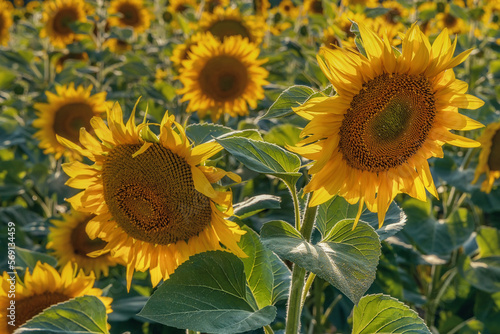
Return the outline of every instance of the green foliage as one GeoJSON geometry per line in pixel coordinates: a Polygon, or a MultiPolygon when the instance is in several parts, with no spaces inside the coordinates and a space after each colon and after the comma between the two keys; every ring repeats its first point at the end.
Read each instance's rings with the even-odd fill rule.
{"type": "Polygon", "coordinates": [[[237,257],[229,253],[218,251],[213,251],[195,255],[177,269],[173,275],[157,289],[139,314],[142,317],[170,326],[212,333],[238,333],[259,328],[268,324],[276,317],[276,307],[268,305],[260,309],[256,304],[255,297],[247,290],[244,265],[237,257]]]}
{"type": "Polygon", "coordinates": [[[362,298],[358,304],[354,307],[353,314],[353,334],[400,333],[432,334],[421,318],[419,318],[416,312],[410,309],[406,305],[387,295],[377,294],[379,295],[368,295],[362,298]]]}
{"type": "Polygon", "coordinates": [[[80,333],[107,334],[109,333],[106,320],[106,309],[102,302],[95,296],[82,296],[53,306],[47,309],[42,313],[34,317],[20,328],[16,333],[45,333],[49,334],[56,333],[80,333]]]}
{"type": "Polygon", "coordinates": [[[380,242],[376,234],[370,226],[362,222],[353,230],[353,220],[345,220],[338,223],[320,243],[312,244],[303,239],[300,233],[287,223],[282,221],[275,221],[265,224],[261,231],[261,235],[264,245],[280,256],[295,263],[299,266],[314,273],[336,287],[355,303],[359,300],[373,282],[380,253],[380,242]]]}

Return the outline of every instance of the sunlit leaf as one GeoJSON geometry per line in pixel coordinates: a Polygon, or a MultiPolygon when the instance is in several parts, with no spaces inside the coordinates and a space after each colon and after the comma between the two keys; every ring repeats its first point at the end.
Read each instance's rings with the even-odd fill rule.
{"type": "Polygon", "coordinates": [[[268,110],[266,114],[261,118],[264,119],[283,117],[294,113],[293,112],[292,107],[298,107],[308,99],[315,92],[312,88],[305,86],[297,85],[288,88],[282,92],[282,93],[268,110]]]}
{"type": "Polygon", "coordinates": [[[354,220],[343,220],[336,225],[325,239],[319,243],[314,245],[303,239],[299,232],[288,223],[281,221],[275,221],[267,223],[262,228],[261,235],[264,245],[283,258],[293,262],[306,270],[314,273],[336,287],[355,303],[360,299],[373,282],[380,254],[380,241],[374,230],[366,223],[360,222],[356,228],[352,230],[354,220]]]}
{"type": "Polygon", "coordinates": [[[223,147],[246,167],[256,172],[273,175],[294,183],[302,175],[298,171],[300,167],[300,159],[296,155],[289,152],[276,145],[260,141],[256,141],[251,139],[239,137],[233,138],[216,139],[223,147]]]}
{"type": "Polygon", "coordinates": [[[221,251],[209,251],[192,256],[189,260],[181,265],[155,292],[139,314],[139,316],[173,327],[211,333],[238,333],[256,329],[269,324],[276,317],[276,308],[272,306],[267,306],[261,309],[255,309],[252,305],[256,303],[252,296],[247,294],[246,278],[243,263],[233,254],[221,251]]]}
{"type": "Polygon", "coordinates": [[[103,303],[95,296],[82,296],[53,306],[47,309],[42,313],[33,318],[15,332],[18,333],[44,333],[48,334],[55,333],[96,333],[108,333],[106,317],[106,309],[103,303]]]}
{"type": "Polygon", "coordinates": [[[353,334],[398,333],[404,334],[408,333],[417,334],[432,334],[424,322],[416,313],[407,306],[395,299],[386,295],[379,294],[364,296],[353,309],[353,334]]]}

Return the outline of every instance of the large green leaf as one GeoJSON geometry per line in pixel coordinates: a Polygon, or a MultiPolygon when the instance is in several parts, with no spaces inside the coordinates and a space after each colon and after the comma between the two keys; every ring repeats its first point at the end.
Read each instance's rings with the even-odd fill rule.
{"type": "Polygon", "coordinates": [[[280,209],[281,198],[277,196],[269,195],[257,195],[234,205],[234,215],[241,219],[251,216],[260,212],[267,209],[280,209]]]}
{"type": "Polygon", "coordinates": [[[244,266],[240,259],[231,253],[220,251],[210,251],[195,255],[176,269],[169,279],[164,282],[155,292],[139,314],[143,317],[169,326],[211,333],[237,333],[256,329],[265,326],[272,322],[276,315],[276,308],[272,306],[267,306],[261,309],[255,309],[252,305],[256,304],[251,293],[247,293],[247,289],[244,266]]]}
{"type": "Polygon", "coordinates": [[[292,107],[297,107],[301,104],[305,102],[311,95],[315,93],[313,89],[309,87],[300,85],[296,85],[288,88],[284,91],[280,95],[262,118],[264,119],[283,117],[294,113],[293,112],[292,107]]]}
{"type": "Polygon", "coordinates": [[[284,221],[274,221],[264,224],[261,233],[261,237],[265,246],[272,250],[281,257],[291,261],[303,268],[314,273],[336,287],[355,303],[359,300],[374,281],[377,266],[380,254],[380,241],[373,228],[361,221],[353,231],[354,220],[344,220],[335,225],[326,238],[319,243],[314,245],[306,241],[294,227],[284,221]]]}
{"type": "Polygon", "coordinates": [[[428,334],[432,334],[429,330],[422,319],[418,317],[417,313],[409,308],[405,305],[397,300],[389,296],[380,294],[364,296],[353,309],[353,334],[397,333],[428,334]]]}
{"type": "Polygon", "coordinates": [[[470,257],[463,254],[459,259],[458,268],[460,273],[465,280],[478,289],[484,291],[491,293],[495,293],[500,291],[500,256],[492,256],[486,257],[472,261],[470,257]]]}
{"type": "Polygon", "coordinates": [[[243,235],[239,245],[244,252],[249,257],[240,259],[244,265],[246,279],[259,308],[262,308],[272,304],[273,272],[271,261],[269,255],[270,252],[263,246],[257,234],[253,230],[246,226],[242,227],[247,233],[243,235]]]}
{"type": "Polygon", "coordinates": [[[29,268],[32,273],[35,266],[38,261],[43,263],[47,263],[55,267],[57,264],[57,259],[47,254],[33,251],[19,247],[16,247],[15,251],[16,253],[16,267],[20,269],[29,268]]]}
{"type": "Polygon", "coordinates": [[[251,139],[239,137],[216,139],[227,151],[248,168],[256,172],[273,175],[281,178],[293,184],[302,175],[298,171],[300,167],[300,160],[298,156],[289,152],[274,144],[267,143],[262,141],[256,141],[251,139]]]}
{"type": "Polygon", "coordinates": [[[424,202],[414,199],[409,199],[404,202],[402,207],[408,218],[405,229],[400,233],[411,241],[419,250],[425,254],[442,255],[448,255],[454,250],[460,247],[470,236],[474,229],[474,221],[469,211],[465,208],[461,208],[452,213],[446,220],[437,220],[431,213],[431,201],[424,202]]]}
{"type": "Polygon", "coordinates": [[[233,129],[220,125],[212,123],[205,123],[201,124],[192,124],[186,127],[186,134],[193,142],[196,145],[212,140],[217,137],[234,131],[233,129]]]}
{"type": "Polygon", "coordinates": [[[481,258],[491,256],[500,256],[500,231],[493,227],[482,226],[477,233],[476,239],[479,249],[479,257],[481,258]]]}
{"type": "Polygon", "coordinates": [[[106,309],[103,303],[96,296],[82,296],[53,306],[47,309],[42,313],[34,317],[16,331],[16,333],[44,333],[48,334],[55,333],[108,333],[106,315],[106,309]]]}
{"type": "MultiPolygon", "coordinates": [[[[353,219],[356,217],[358,210],[358,204],[352,205],[348,203],[345,199],[339,196],[337,196],[320,205],[318,209],[316,224],[323,236],[326,236],[333,227],[340,221],[346,219],[353,219]]],[[[378,228],[378,218],[377,213],[374,213],[365,208],[361,215],[360,220],[365,222],[374,228],[379,236],[380,240],[384,240],[389,237],[395,235],[405,226],[406,216],[403,211],[399,208],[395,202],[392,202],[386,214],[384,225],[380,228],[378,228]]]]}
{"type": "Polygon", "coordinates": [[[286,123],[284,124],[280,124],[271,128],[268,133],[264,135],[264,140],[268,142],[276,144],[284,148],[286,145],[293,146],[300,140],[300,136],[301,128],[292,124],[286,123]]]}
{"type": "Polygon", "coordinates": [[[273,273],[274,283],[273,281],[272,298],[272,305],[279,301],[288,299],[290,286],[291,282],[291,272],[283,261],[273,252],[269,251],[269,257],[271,262],[273,273]]]}

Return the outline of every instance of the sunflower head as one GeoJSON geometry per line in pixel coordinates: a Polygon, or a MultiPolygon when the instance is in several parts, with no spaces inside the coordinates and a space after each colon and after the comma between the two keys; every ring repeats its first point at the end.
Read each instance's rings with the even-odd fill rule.
{"type": "Polygon", "coordinates": [[[131,44],[126,41],[115,38],[111,38],[107,40],[103,43],[103,47],[107,48],[112,52],[116,54],[122,54],[128,51],[132,50],[132,44],[131,44]]]}
{"type": "Polygon", "coordinates": [[[483,133],[478,139],[481,144],[481,152],[479,156],[479,161],[475,172],[475,176],[473,183],[477,182],[480,176],[484,173],[486,178],[481,185],[481,191],[488,193],[490,193],[496,179],[500,178],[500,122],[496,122],[488,125],[485,129],[483,133]]]}
{"type": "Polygon", "coordinates": [[[210,113],[211,117],[214,122],[219,119],[221,114],[227,113],[231,116],[244,115],[248,114],[248,106],[255,108],[258,100],[262,99],[264,95],[262,86],[267,84],[266,78],[269,73],[260,66],[266,60],[258,60],[259,50],[256,46],[240,36],[231,36],[221,42],[208,33],[205,38],[192,47],[189,59],[182,62],[183,69],[179,77],[184,87],[178,92],[184,95],[181,101],[189,101],[188,112],[197,111],[202,118],[206,113],[210,113]]]}
{"type": "Polygon", "coordinates": [[[24,324],[47,308],[56,304],[67,301],[73,298],[83,296],[96,296],[102,301],[106,308],[107,313],[112,313],[111,306],[112,298],[102,296],[103,291],[97,288],[93,288],[95,278],[93,273],[87,275],[81,270],[77,273],[77,268],[73,267],[72,263],[67,263],[60,273],[47,263],[37,262],[32,274],[28,268],[23,279],[4,272],[1,278],[0,293],[0,306],[4,311],[9,305],[12,298],[8,298],[11,283],[13,277],[15,280],[15,294],[16,316],[15,326],[8,325],[8,320],[4,312],[0,313],[0,329],[2,333],[13,333],[15,329],[24,324]]]}
{"type": "Polygon", "coordinates": [[[110,26],[126,27],[130,27],[137,33],[141,33],[150,27],[151,15],[142,0],[112,0],[109,7],[108,12],[110,16],[108,20],[110,26]]]}
{"type": "Polygon", "coordinates": [[[221,146],[213,141],[192,148],[181,126],[167,112],[160,125],[160,134],[157,138],[144,122],[136,127],[133,111],[128,122],[124,125],[121,107],[117,104],[107,112],[107,126],[101,118],[96,117],[90,122],[98,140],[82,128],[80,136],[81,147],[64,138],[58,139],[68,147],[76,150],[96,163],[91,166],[78,162],[62,165],[69,177],[67,185],[85,190],[68,200],[75,209],[97,215],[89,222],[86,230],[91,238],[99,237],[108,243],[102,250],[93,252],[93,256],[110,252],[112,256],[122,259],[127,264],[127,281],[129,289],[134,270],[143,271],[149,270],[153,286],[157,285],[161,279],[167,279],[177,267],[192,255],[209,250],[226,249],[240,256],[246,256],[237,244],[244,232],[235,224],[225,219],[232,214],[232,192],[215,190],[211,184],[226,176],[239,180],[236,175],[216,168],[203,166],[204,161],[221,150],[221,146]]]}
{"type": "Polygon", "coordinates": [[[53,226],[49,228],[50,232],[48,236],[49,241],[46,248],[53,250],[52,255],[58,259],[58,265],[64,267],[68,262],[75,263],[87,274],[94,272],[97,278],[102,274],[108,277],[109,268],[116,265],[117,261],[108,254],[102,254],[96,257],[88,255],[96,251],[100,251],[106,246],[106,242],[98,238],[91,240],[86,232],[87,223],[95,216],[90,214],[74,211],[69,214],[62,214],[62,220],[50,220],[53,226]]]}
{"type": "Polygon", "coordinates": [[[40,34],[41,37],[49,37],[52,44],[56,47],[64,48],[68,45],[81,38],[81,36],[74,33],[70,25],[76,22],[86,22],[85,3],[81,0],[50,0],[43,3],[44,10],[42,19],[44,23],[44,26],[40,34]]]}
{"type": "Polygon", "coordinates": [[[240,36],[243,38],[247,38],[251,43],[260,44],[266,30],[266,24],[263,18],[259,16],[248,15],[242,16],[238,8],[228,8],[216,7],[213,13],[204,12],[200,20],[199,24],[201,31],[210,33],[219,39],[222,40],[230,36],[240,36]]]}
{"type": "Polygon", "coordinates": [[[466,59],[471,49],[453,58],[456,42],[451,42],[446,29],[438,36],[432,45],[415,24],[403,36],[401,55],[397,54],[386,37],[382,39],[373,31],[359,23],[359,28],[366,52],[365,56],[352,49],[321,49],[318,59],[319,65],[337,92],[336,96],[314,98],[294,110],[310,121],[301,134],[304,139],[292,150],[316,162],[309,172],[314,175],[304,191],[313,193],[310,205],[318,205],[337,195],[343,196],[350,204],[359,203],[358,219],[364,204],[372,211],[378,212],[379,225],[383,224],[385,214],[391,202],[398,193],[406,193],[420,200],[426,200],[426,188],[433,196],[438,195],[426,160],[431,157],[443,157],[441,146],[445,143],[463,147],[479,147],[479,142],[449,132],[450,129],[468,130],[483,127],[480,123],[458,113],[458,108],[475,109],[483,105],[483,101],[466,93],[467,84],[456,79],[452,69],[466,59]]]}
{"type": "Polygon", "coordinates": [[[87,53],[86,52],[82,52],[76,53],[69,52],[64,54],[57,58],[55,65],[55,69],[57,73],[60,73],[64,68],[64,64],[68,61],[80,61],[84,62],[88,61],[89,58],[87,53]]]}
{"type": "Polygon", "coordinates": [[[170,59],[175,67],[175,68],[180,69],[182,68],[182,62],[188,59],[192,47],[198,44],[198,42],[202,40],[206,34],[199,32],[188,38],[183,44],[177,45],[173,51],[173,54],[170,59]]]}
{"type": "Polygon", "coordinates": [[[59,143],[56,138],[56,134],[77,143],[79,138],[79,132],[81,127],[91,130],[90,122],[91,118],[104,112],[106,108],[106,103],[105,101],[106,93],[102,92],[91,96],[92,85],[86,88],[82,86],[75,87],[73,83],[66,86],[56,86],[56,94],[46,91],[47,103],[37,103],[33,106],[37,111],[37,118],[32,125],[40,130],[33,135],[40,140],[39,146],[43,149],[45,154],[55,154],[55,158],[58,159],[64,156],[70,159],[79,159],[80,155],[76,152],[70,151],[59,143]]]}
{"type": "Polygon", "coordinates": [[[10,2],[4,0],[0,0],[0,45],[7,45],[9,38],[9,29],[12,25],[13,24],[12,15],[12,7],[10,3],[10,2]]]}

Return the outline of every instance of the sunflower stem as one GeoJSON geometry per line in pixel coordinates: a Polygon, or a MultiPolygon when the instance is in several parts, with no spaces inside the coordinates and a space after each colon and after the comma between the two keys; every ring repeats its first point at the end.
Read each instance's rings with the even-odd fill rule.
{"type": "MultiPolygon", "coordinates": [[[[285,334],[295,334],[299,333],[300,323],[300,317],[302,310],[302,298],[304,291],[306,270],[294,264],[292,272],[292,277],[287,313],[285,334]]],[[[299,231],[306,241],[310,241],[316,215],[317,211],[317,206],[311,207],[308,206],[304,214],[302,226],[299,231]]]]}
{"type": "Polygon", "coordinates": [[[186,334],[200,334],[200,332],[198,331],[196,331],[188,329],[186,330],[186,334]]]}
{"type": "Polygon", "coordinates": [[[289,189],[293,201],[295,218],[295,228],[300,231],[301,227],[300,214],[300,210],[299,201],[296,188],[296,184],[292,184],[287,181],[284,181],[287,186],[289,189]]]}
{"type": "Polygon", "coordinates": [[[265,327],[264,325],[264,333],[267,334],[274,334],[274,332],[270,325],[266,325],[265,327]]]}

